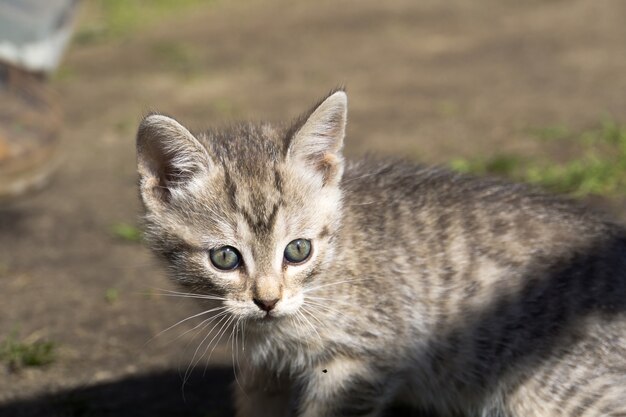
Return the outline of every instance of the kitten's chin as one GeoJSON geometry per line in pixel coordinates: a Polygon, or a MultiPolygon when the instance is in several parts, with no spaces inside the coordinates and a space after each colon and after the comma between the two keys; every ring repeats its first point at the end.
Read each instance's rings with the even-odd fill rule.
{"type": "Polygon", "coordinates": [[[262,315],[256,315],[253,317],[248,317],[247,323],[247,327],[252,330],[266,331],[274,327],[279,326],[277,327],[284,326],[286,322],[288,322],[291,315],[283,313],[276,314],[271,312],[269,313],[265,313],[262,315]]]}
{"type": "Polygon", "coordinates": [[[257,323],[261,325],[266,325],[270,324],[275,323],[283,319],[283,317],[267,314],[265,316],[256,319],[256,323],[257,323]]]}
{"type": "Polygon", "coordinates": [[[270,313],[264,313],[263,315],[255,316],[254,321],[258,323],[272,323],[281,321],[289,317],[289,315],[290,314],[269,312],[270,313]]]}

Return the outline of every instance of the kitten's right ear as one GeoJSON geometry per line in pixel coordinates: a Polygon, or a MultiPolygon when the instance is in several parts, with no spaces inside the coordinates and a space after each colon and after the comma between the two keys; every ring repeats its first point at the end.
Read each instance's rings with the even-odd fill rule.
{"type": "Polygon", "coordinates": [[[335,90],[312,110],[304,120],[296,124],[297,129],[294,134],[290,134],[291,138],[288,151],[288,158],[292,161],[308,168],[311,172],[315,172],[322,177],[324,186],[330,184],[335,185],[339,183],[343,172],[343,158],[341,154],[347,119],[347,96],[344,90],[335,90]]]}
{"type": "Polygon", "coordinates": [[[159,210],[176,197],[176,194],[189,188],[196,179],[207,173],[210,166],[210,158],[202,144],[184,127],[174,119],[158,114],[152,114],[145,117],[138,128],[137,139],[137,154],[138,170],[140,178],[140,193],[146,207],[151,210],[159,210]]]}

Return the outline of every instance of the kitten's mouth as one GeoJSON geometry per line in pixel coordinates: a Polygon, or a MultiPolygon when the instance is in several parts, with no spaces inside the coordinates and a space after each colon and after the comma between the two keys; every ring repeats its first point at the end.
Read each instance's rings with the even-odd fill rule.
{"type": "Polygon", "coordinates": [[[265,323],[269,323],[274,322],[280,319],[282,317],[277,315],[270,312],[268,312],[263,315],[264,316],[258,317],[257,322],[265,324],[265,323]]]}
{"type": "Polygon", "coordinates": [[[277,321],[276,317],[267,314],[261,317],[257,316],[252,320],[250,324],[251,324],[250,329],[254,329],[255,328],[260,329],[265,328],[268,326],[273,326],[276,321],[277,321]]]}
{"type": "Polygon", "coordinates": [[[265,321],[269,321],[277,319],[279,317],[274,313],[270,312],[266,312],[262,317],[261,320],[265,321]]]}

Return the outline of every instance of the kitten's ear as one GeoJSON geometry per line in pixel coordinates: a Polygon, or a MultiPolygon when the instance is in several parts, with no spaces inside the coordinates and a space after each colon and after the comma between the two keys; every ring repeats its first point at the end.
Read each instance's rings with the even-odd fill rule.
{"type": "Polygon", "coordinates": [[[322,176],[324,185],[335,185],[339,183],[343,172],[343,158],[341,154],[347,119],[347,94],[343,91],[335,91],[313,109],[292,136],[288,151],[288,159],[295,162],[304,164],[322,176]]]}
{"type": "Polygon", "coordinates": [[[138,129],[137,140],[137,152],[138,170],[140,178],[140,193],[145,205],[148,209],[157,210],[163,207],[178,193],[187,189],[197,179],[208,172],[211,162],[206,150],[188,130],[175,120],[166,116],[155,114],[145,116],[138,129]]]}

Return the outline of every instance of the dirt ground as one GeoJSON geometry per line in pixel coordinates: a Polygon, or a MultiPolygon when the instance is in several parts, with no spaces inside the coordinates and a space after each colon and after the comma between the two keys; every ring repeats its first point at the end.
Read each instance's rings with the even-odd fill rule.
{"type": "MultiPolygon", "coordinates": [[[[452,158],[482,156],[504,151],[533,157],[548,151],[539,141],[529,139],[526,127],[562,124],[577,130],[595,124],[604,114],[626,123],[626,1],[548,0],[513,1],[363,0],[293,2],[286,0],[249,0],[237,2],[207,2],[142,25],[124,35],[97,41],[75,40],[54,83],[66,115],[63,150],[64,161],[52,185],[37,194],[0,208],[0,342],[17,329],[21,340],[52,340],[57,356],[50,365],[13,371],[0,363],[0,416],[230,416],[229,386],[233,378],[230,353],[223,347],[215,351],[209,364],[199,366],[183,390],[181,377],[192,357],[197,341],[185,325],[152,339],[157,333],[200,309],[193,302],[156,296],[156,289],[172,289],[161,268],[140,244],[115,237],[110,230],[121,223],[136,224],[139,213],[136,185],[134,131],[143,114],[154,109],[176,116],[195,130],[243,119],[284,120],[295,116],[336,85],[347,85],[350,103],[347,156],[367,153],[400,155],[427,163],[444,163],[452,158]]],[[[83,13],[81,25],[96,24],[89,13],[83,13]]],[[[612,204],[616,216],[623,218],[617,203],[612,204]]]]}

